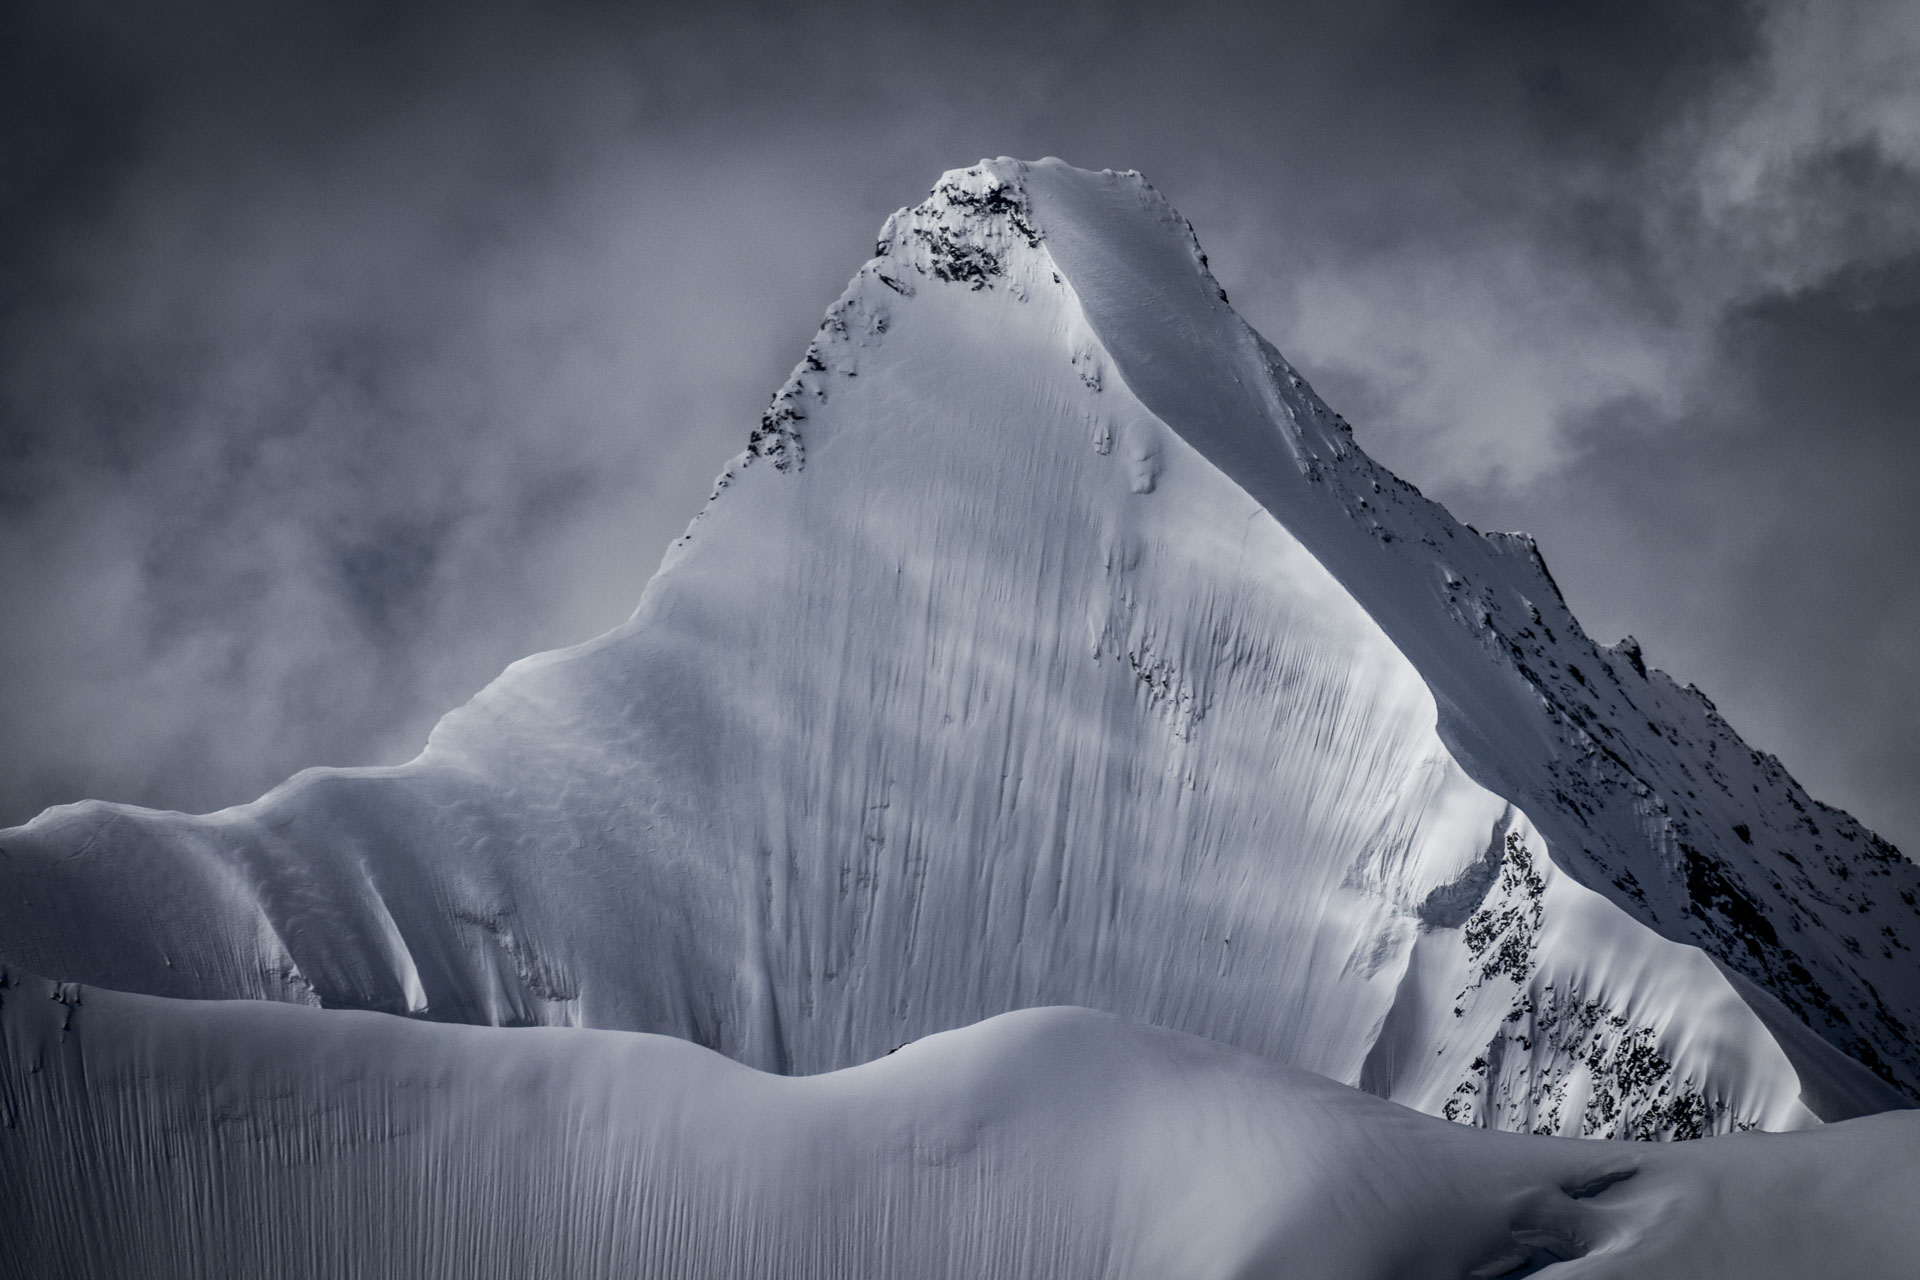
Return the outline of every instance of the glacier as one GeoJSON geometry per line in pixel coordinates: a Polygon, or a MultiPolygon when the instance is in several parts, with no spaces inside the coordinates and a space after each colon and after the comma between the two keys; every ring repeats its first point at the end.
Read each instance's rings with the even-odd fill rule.
{"type": "MultiPolygon", "coordinates": [[[[254,803],[199,817],[88,801],[0,834],[0,1001],[10,1138],[0,1171],[40,1224],[15,1254],[112,1275],[142,1233],[171,1231],[179,1272],[207,1234],[168,1215],[277,1223],[331,1249],[382,1200],[460,1186],[418,1218],[452,1259],[478,1239],[579,1238],[524,1254],[557,1274],[608,1274],[574,1247],[656,1259],[638,1272],[851,1274],[938,1255],[979,1273],[1249,1274],[1282,1249],[1323,1249],[1325,1274],[1404,1274],[1370,1243],[1320,1244],[1298,1214],[1358,1214],[1347,1198],[1396,1197],[1433,1244],[1436,1276],[1700,1254],[1717,1186],[1783,1185],[1839,1164],[1910,1189],[1911,1117],[1880,1115],[1920,1097],[1920,869],[1744,744],[1702,695],[1581,631],[1530,539],[1474,532],[1370,459],[1291,365],[1232,311],[1187,223],[1137,175],[1001,159],[954,171],[892,220],[626,624],[588,644],[523,660],[436,727],[419,758],[397,768],[309,769],[254,803]],[[1667,1140],[1758,1129],[1812,1134],[1718,1138],[1700,1155],[1466,1133],[1667,1140]],[[1649,1176],[1618,1191],[1640,1210],[1567,1193],[1625,1162],[1649,1176]],[[921,1125],[966,1173],[886,1177],[912,1168],[921,1125]],[[1686,1184],[1690,1235],[1648,1225],[1665,1187],[1686,1184]],[[1195,1129],[1127,1142],[1146,1097],[1195,1129]],[[1508,1222],[1520,1186],[1550,1204],[1542,1224],[1508,1222]],[[1321,1192],[1290,1171],[1300,1148],[1332,1170],[1321,1192]],[[80,1150],[118,1181],[54,1174],[80,1150]],[[496,1204],[487,1177],[538,1184],[496,1204]],[[842,1257],[848,1230],[887,1254],[842,1257]],[[1198,1191],[1161,1181],[1204,1166],[1198,1191]]],[[[1883,1256],[1866,1192],[1828,1216],[1883,1256]]]]}

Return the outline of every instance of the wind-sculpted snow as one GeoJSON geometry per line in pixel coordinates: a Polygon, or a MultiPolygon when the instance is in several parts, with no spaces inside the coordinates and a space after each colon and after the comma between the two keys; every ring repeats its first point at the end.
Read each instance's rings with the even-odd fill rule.
{"type": "Polygon", "coordinates": [[[399,769],[309,771],[252,805],[200,818],[83,804],[0,836],[0,957],[62,980],[175,997],[276,999],[486,1024],[566,1024],[670,1033],[771,1071],[848,1068],[921,1036],[1031,1005],[1082,1004],[1312,1070],[1468,1124],[1552,1133],[1657,1138],[1804,1125],[1894,1105],[1920,1082],[1912,866],[1748,751],[1700,698],[1583,637],[1525,539],[1474,534],[1370,461],[1282,358],[1232,314],[1183,221],[1136,176],[997,161],[947,175],[924,204],[897,214],[627,624],[590,644],[520,662],[437,728],[420,759],[399,769]]]}
{"type": "Polygon", "coordinates": [[[1918,1114],[1897,1112],[1801,1133],[1650,1147],[1473,1132],[1219,1045],[1077,1009],[1030,1010],[917,1042],[875,1062],[809,1079],[765,1075],[673,1038],[567,1029],[501,1031],[254,1003],[174,1002],[46,983],[16,974],[0,991],[1,1275],[39,1280],[249,1277],[565,1280],[682,1276],[740,1280],[1141,1277],[1445,1280],[1495,1276],[1898,1280],[1920,1250],[1918,1114]]]}

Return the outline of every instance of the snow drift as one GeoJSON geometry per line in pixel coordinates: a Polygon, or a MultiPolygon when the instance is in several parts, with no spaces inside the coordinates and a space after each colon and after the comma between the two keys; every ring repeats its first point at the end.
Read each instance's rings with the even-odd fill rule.
{"type": "Polygon", "coordinates": [[[1920,1091],[1917,868],[1742,744],[1702,697],[1580,631],[1528,539],[1475,533],[1371,461],[1283,358],[1233,314],[1186,225],[1138,176],[998,160],[946,175],[923,204],[897,214],[627,624],[592,643],[523,661],[439,725],[419,759],[396,769],[310,770],[253,804],[199,818],[83,803],[0,835],[0,957],[23,972],[152,996],[283,1001],[477,1024],[578,1026],[666,1033],[774,1073],[850,1068],[930,1034],[1035,1005],[1083,1005],[1299,1067],[1470,1125],[1556,1134],[1655,1138],[1801,1126],[1887,1108],[1920,1091]]]}
{"type": "Polygon", "coordinates": [[[1756,1280],[1906,1276],[1920,1245],[1919,1113],[1876,1116],[1803,1132],[1661,1146],[1532,1138],[1467,1130],[1220,1045],[1082,1010],[1030,1010],[928,1038],[865,1066],[809,1078],[767,1076],[670,1037],[561,1029],[502,1031],[255,1003],[176,1002],[14,978],[0,990],[0,1134],[0,1275],[155,1280],[213,1275],[591,1280],[614,1276],[840,1280],[845,1277],[1313,1277],[1317,1280],[1438,1280],[1511,1275],[1756,1280]]]}

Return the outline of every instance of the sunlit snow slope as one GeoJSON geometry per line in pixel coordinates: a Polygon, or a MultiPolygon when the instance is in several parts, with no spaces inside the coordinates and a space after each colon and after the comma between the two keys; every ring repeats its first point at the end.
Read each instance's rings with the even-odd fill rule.
{"type": "Polygon", "coordinates": [[[1917,868],[1740,743],[1703,698],[1582,634],[1526,538],[1475,534],[1370,461],[1282,358],[1229,310],[1185,224],[1139,177],[1001,160],[946,175],[925,203],[896,216],[628,623],[599,641],[521,662],[437,728],[421,758],[399,769],[308,771],[254,804],[200,818],[79,804],[0,836],[0,959],[54,978],[164,996],[269,998],[483,1023],[548,1023],[667,1032],[776,1072],[851,1067],[914,1038],[1029,1005],[1081,1004],[1222,1042],[1471,1124],[1569,1134],[1668,1138],[1739,1127],[1789,1128],[1893,1106],[1920,1088],[1917,868]]]}

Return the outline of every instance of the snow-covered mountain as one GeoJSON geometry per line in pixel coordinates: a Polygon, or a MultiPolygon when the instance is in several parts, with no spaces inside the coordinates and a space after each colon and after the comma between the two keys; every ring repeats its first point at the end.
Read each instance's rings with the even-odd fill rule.
{"type": "Polygon", "coordinates": [[[1031,1006],[1080,1005],[1219,1043],[1471,1125],[1571,1135],[1680,1138],[1738,1128],[1790,1129],[1896,1106],[1920,1093],[1920,870],[1741,742],[1701,694],[1584,635],[1527,538],[1474,533],[1372,461],[1284,359],[1232,313],[1186,223],[1137,176],[998,160],[946,175],[922,204],[897,214],[627,624],[587,645],[522,661],[438,726],[420,758],[400,768],[307,771],[255,803],[199,818],[88,802],[0,835],[0,959],[18,973],[154,996],[285,1001],[480,1024],[547,1024],[667,1033],[782,1074],[849,1069],[916,1039],[1031,1006]]]}

